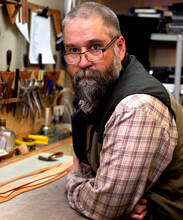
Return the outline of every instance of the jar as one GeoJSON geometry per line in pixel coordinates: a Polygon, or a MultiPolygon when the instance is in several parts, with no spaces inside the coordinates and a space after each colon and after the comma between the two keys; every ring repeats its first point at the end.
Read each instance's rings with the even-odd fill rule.
{"type": "Polygon", "coordinates": [[[15,133],[13,131],[6,128],[6,119],[4,118],[0,118],[0,162],[2,159],[6,159],[12,157],[14,153],[14,145],[16,137],[15,133]]]}

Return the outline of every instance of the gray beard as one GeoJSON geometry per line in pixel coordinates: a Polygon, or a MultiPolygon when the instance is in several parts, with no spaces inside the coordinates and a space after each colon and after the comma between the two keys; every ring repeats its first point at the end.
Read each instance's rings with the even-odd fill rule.
{"type": "Polygon", "coordinates": [[[77,72],[72,79],[73,88],[74,88],[76,96],[79,100],[82,100],[87,103],[94,104],[102,97],[104,96],[107,90],[115,81],[119,76],[122,66],[121,68],[121,64],[118,53],[117,56],[114,50],[114,59],[109,68],[103,75],[98,71],[89,69],[82,69],[77,72]]]}

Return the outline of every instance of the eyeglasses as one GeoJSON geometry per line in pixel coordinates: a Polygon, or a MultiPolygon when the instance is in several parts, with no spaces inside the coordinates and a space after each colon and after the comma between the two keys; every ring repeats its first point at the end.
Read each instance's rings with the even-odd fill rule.
{"type": "Polygon", "coordinates": [[[88,61],[96,61],[100,60],[104,58],[104,53],[118,38],[117,36],[113,38],[104,48],[100,49],[90,49],[84,52],[78,53],[66,53],[64,54],[64,58],[67,64],[76,64],[80,63],[81,59],[81,55],[83,55],[84,54],[88,61]]]}

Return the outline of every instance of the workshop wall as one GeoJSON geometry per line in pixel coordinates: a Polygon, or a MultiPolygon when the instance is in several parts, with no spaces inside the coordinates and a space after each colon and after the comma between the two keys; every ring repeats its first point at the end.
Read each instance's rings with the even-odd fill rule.
{"type": "MultiPolygon", "coordinates": [[[[23,56],[28,50],[29,45],[28,44],[19,31],[15,24],[11,24],[7,11],[6,7],[1,4],[0,7],[0,55],[1,53],[0,60],[0,70],[4,71],[7,69],[6,58],[6,53],[9,48],[12,52],[12,58],[11,63],[10,70],[15,70],[16,68],[20,69],[24,69],[23,64],[23,56]]],[[[15,132],[18,136],[22,136],[29,133],[34,131],[37,132],[42,124],[43,124],[44,118],[38,119],[37,114],[36,117],[35,123],[32,123],[31,119],[29,118],[22,119],[20,122],[17,118],[13,116],[12,112],[7,113],[5,107],[3,112],[0,112],[0,117],[3,117],[7,119],[7,127],[15,132]]],[[[50,8],[60,10],[62,17],[64,10],[64,0],[38,0],[40,1],[34,0],[29,0],[29,3],[39,4],[41,6],[50,8]]],[[[57,55],[57,64],[56,69],[61,70],[60,63],[60,50],[58,53],[55,49],[55,39],[56,39],[54,30],[54,26],[52,24],[51,29],[51,45],[52,53],[57,55]]],[[[64,71],[61,71],[60,78],[60,83],[63,87],[64,77],[64,71]]],[[[53,65],[45,65],[45,69],[53,69],[53,65]]]]}
{"type": "MultiPolygon", "coordinates": [[[[11,24],[7,12],[6,8],[0,4],[0,51],[1,55],[0,60],[0,70],[7,70],[6,59],[6,53],[8,49],[12,49],[12,58],[10,70],[15,70],[15,68],[23,69],[23,54],[27,51],[28,45],[26,41],[18,30],[15,24],[11,24]]],[[[173,66],[175,62],[175,44],[169,45],[163,45],[162,48],[159,42],[158,46],[153,44],[150,53],[150,59],[153,65],[154,66],[165,65],[169,66],[173,66]]],[[[122,12],[127,12],[129,7],[140,7],[144,5],[145,0],[130,0],[126,1],[116,0],[110,1],[112,0],[97,0],[104,4],[112,9],[117,13],[122,12]]],[[[26,121],[21,121],[18,128],[16,125],[17,121],[13,117],[11,113],[7,116],[8,118],[8,127],[12,129],[16,128],[19,132],[23,133],[23,132],[27,133],[29,131],[25,129],[24,124],[29,129],[34,130],[38,128],[38,124],[32,124],[30,120],[25,122],[26,121]]],[[[64,0],[38,0],[40,1],[34,0],[29,0],[29,2],[41,5],[44,7],[48,7],[54,9],[60,10],[61,14],[61,19],[64,14],[64,0]]],[[[57,53],[57,60],[58,62],[56,68],[61,70],[61,57],[60,52],[55,52],[55,34],[53,24],[51,30],[51,46],[53,54],[57,53]]],[[[70,80],[67,73],[65,76],[65,87],[71,87],[70,80]]],[[[45,69],[52,69],[53,67],[52,65],[48,65],[45,69]]],[[[35,122],[40,124],[42,123],[42,119],[35,122]]],[[[88,1],[86,0],[80,0],[83,1],[88,1]]]]}
{"type": "MultiPolygon", "coordinates": [[[[0,62],[0,68],[1,70],[6,69],[6,51],[9,49],[13,50],[12,51],[12,56],[11,67],[12,69],[19,68],[21,69],[23,66],[23,55],[27,50],[28,45],[26,41],[18,30],[15,24],[11,24],[11,23],[8,16],[6,8],[4,6],[0,5],[0,51],[1,55],[0,62]]],[[[61,14],[63,14],[64,8],[64,0],[53,0],[55,1],[49,0],[38,0],[40,1],[34,0],[29,0],[30,3],[33,3],[41,5],[47,7],[55,9],[60,10],[61,14]]],[[[55,53],[55,35],[53,26],[52,24],[51,31],[51,44],[52,52],[55,53]]],[[[57,57],[59,57],[61,53],[56,52],[57,56],[57,57]]],[[[58,63],[58,69],[60,64],[58,63]]],[[[60,60],[59,58],[58,59],[58,61],[60,60]]]]}

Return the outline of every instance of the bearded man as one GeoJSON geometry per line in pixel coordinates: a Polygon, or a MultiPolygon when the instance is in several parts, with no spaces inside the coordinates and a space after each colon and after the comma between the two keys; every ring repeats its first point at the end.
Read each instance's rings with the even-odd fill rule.
{"type": "Polygon", "coordinates": [[[183,140],[178,139],[180,119],[183,115],[182,109],[175,101],[162,84],[150,75],[133,55],[126,53],[125,40],[121,33],[118,19],[114,12],[106,6],[92,2],[86,2],[78,6],[68,13],[63,21],[63,33],[65,52],[64,57],[67,64],[67,69],[71,77],[76,96],[74,103],[76,110],[72,116],[72,123],[73,145],[75,153],[74,162],[67,177],[66,187],[68,200],[71,207],[88,218],[93,219],[143,219],[146,213],[144,206],[145,202],[142,198],[147,198],[147,212],[146,219],[171,219],[178,220],[183,219],[183,149],[183,140]],[[135,212],[137,207],[141,207],[140,212],[135,212]],[[175,116],[177,120],[176,125],[175,116]]]}

